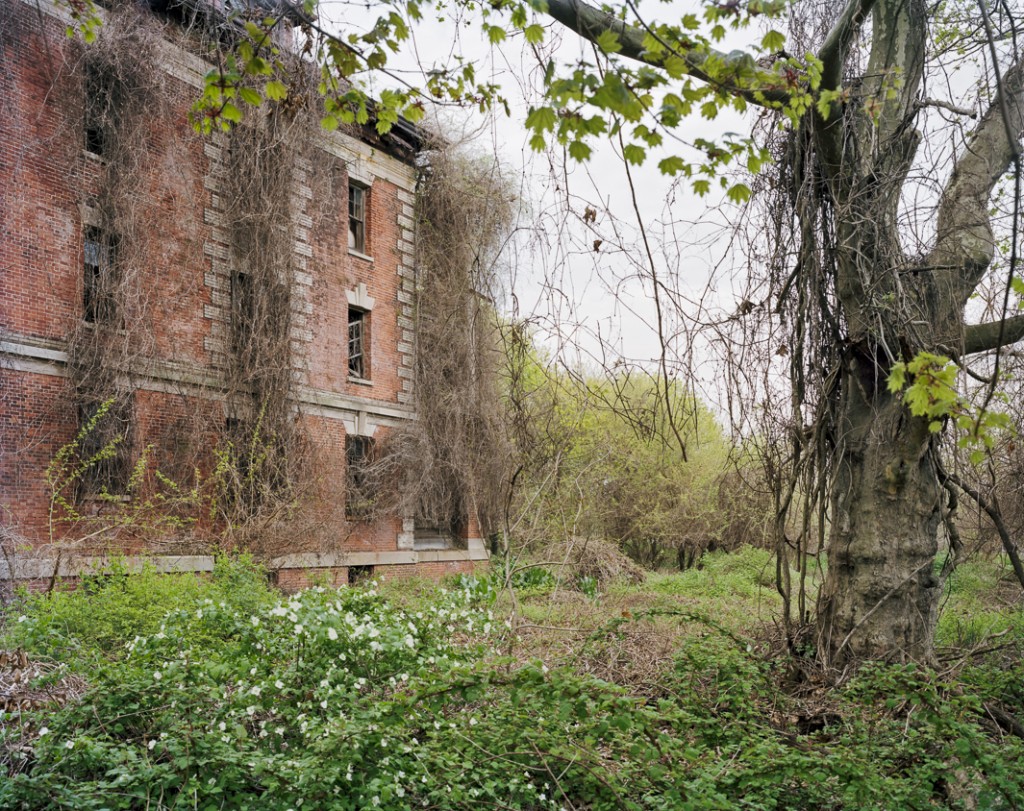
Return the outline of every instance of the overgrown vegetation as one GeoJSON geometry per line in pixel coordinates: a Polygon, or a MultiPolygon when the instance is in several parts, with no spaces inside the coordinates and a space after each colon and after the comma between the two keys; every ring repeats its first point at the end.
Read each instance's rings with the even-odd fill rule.
{"type": "MultiPolygon", "coordinates": [[[[299,501],[313,501],[318,483],[310,460],[314,454],[298,409],[297,385],[301,382],[305,359],[296,353],[293,329],[302,298],[295,279],[310,261],[296,254],[297,217],[303,213],[295,185],[308,181],[306,168],[318,134],[318,123],[301,100],[288,106],[276,105],[251,113],[222,140],[222,158],[217,167],[222,226],[227,233],[230,269],[228,283],[231,307],[222,373],[229,418],[219,430],[224,439],[214,471],[216,492],[213,508],[228,530],[229,542],[244,547],[265,546],[267,532],[281,532],[299,501]]],[[[296,75],[295,99],[308,100],[309,92],[296,75]]],[[[336,189],[317,188],[317,199],[331,200],[336,189]]]]}
{"type": "Polygon", "coordinates": [[[144,16],[127,9],[114,16],[92,45],[73,48],[75,58],[55,80],[67,129],[70,166],[76,167],[74,182],[83,214],[83,312],[68,325],[68,402],[63,404],[77,419],[79,427],[91,426],[81,442],[85,459],[109,447],[110,451],[78,476],[74,497],[121,494],[133,465],[133,380],[145,371],[154,349],[152,330],[155,292],[148,277],[149,257],[156,244],[154,212],[147,207],[146,165],[150,155],[150,116],[166,115],[167,105],[157,58],[158,38],[144,16]]]}
{"type": "MultiPolygon", "coordinates": [[[[221,561],[212,579],[113,572],[77,591],[29,598],[8,620],[0,647],[23,646],[31,658],[60,657],[66,667],[47,676],[53,683],[72,671],[86,677],[87,689],[78,701],[3,716],[2,744],[8,779],[0,782],[0,803],[6,808],[320,808],[340,809],[475,808],[711,809],[1014,808],[1024,802],[1024,785],[1014,765],[1024,753],[1024,742],[1004,727],[1020,708],[1022,624],[1002,638],[1019,654],[1012,665],[982,653],[941,674],[914,666],[874,666],[831,693],[803,676],[796,663],[748,637],[749,623],[718,610],[735,595],[720,596],[710,581],[725,576],[740,593],[758,593],[767,552],[711,555],[704,571],[689,571],[676,587],[664,576],[648,587],[620,585],[588,598],[589,617],[573,641],[554,648],[552,629],[538,635],[508,604],[502,578],[464,578],[448,587],[311,589],[288,598],[271,592],[260,572],[244,562],[221,561]],[[667,656],[644,669],[600,668],[602,662],[627,661],[642,632],[669,639],[667,656]]],[[[552,576],[535,575],[520,594],[527,600],[550,599],[552,576]]]]}
{"type": "Polygon", "coordinates": [[[759,470],[742,448],[731,443],[709,409],[678,384],[669,388],[677,410],[665,410],[665,395],[658,380],[636,370],[611,377],[555,368],[531,345],[518,358],[512,343],[506,370],[508,403],[520,470],[513,496],[509,538],[513,551],[541,561],[578,560],[588,547],[611,543],[645,568],[695,566],[706,551],[767,544],[771,530],[769,495],[759,470]]]}
{"type": "Polygon", "coordinates": [[[389,437],[376,463],[367,473],[381,497],[377,509],[417,518],[420,523],[458,540],[466,533],[469,516],[477,517],[485,535],[500,531],[513,465],[505,405],[499,383],[502,365],[499,316],[493,299],[507,286],[499,256],[509,234],[518,198],[497,160],[475,154],[466,144],[449,143],[437,135],[429,137],[422,152],[416,205],[416,254],[417,306],[414,330],[416,349],[416,420],[389,437]]]}

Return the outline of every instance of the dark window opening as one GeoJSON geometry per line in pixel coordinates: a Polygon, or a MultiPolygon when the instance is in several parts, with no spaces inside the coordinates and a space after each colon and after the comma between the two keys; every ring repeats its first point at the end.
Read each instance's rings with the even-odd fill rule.
{"type": "Polygon", "coordinates": [[[370,470],[374,459],[374,440],[370,437],[351,435],[346,437],[346,502],[345,507],[346,517],[360,519],[371,515],[374,506],[376,491],[370,470]]]}
{"type": "Polygon", "coordinates": [[[371,565],[363,565],[359,566],[349,566],[347,570],[347,581],[349,586],[358,586],[372,579],[374,572],[374,567],[371,565]]]}
{"type": "Polygon", "coordinates": [[[362,379],[369,379],[369,368],[367,351],[368,345],[368,314],[364,311],[354,308],[349,308],[348,315],[348,372],[351,377],[362,379]]]}
{"type": "Polygon", "coordinates": [[[133,469],[131,454],[131,442],[133,406],[131,395],[122,395],[106,401],[91,401],[78,405],[78,451],[81,464],[78,493],[83,498],[125,495],[128,491],[133,469]]]}
{"type": "Polygon", "coordinates": [[[90,227],[85,230],[83,244],[83,319],[87,322],[119,327],[120,318],[117,293],[120,280],[117,268],[117,244],[115,239],[98,228],[90,227]]]}
{"type": "Polygon", "coordinates": [[[414,531],[414,548],[418,550],[429,550],[458,548],[464,545],[467,523],[466,515],[458,514],[447,520],[420,516],[415,518],[414,531]]]}
{"type": "Polygon", "coordinates": [[[368,197],[368,190],[363,187],[350,183],[349,190],[349,228],[348,245],[349,249],[362,254],[366,254],[366,205],[368,197]]]}
{"type": "Polygon", "coordinates": [[[87,152],[99,156],[104,155],[104,145],[105,141],[103,128],[96,124],[87,124],[85,130],[85,148],[87,152]]]}
{"type": "Polygon", "coordinates": [[[101,157],[106,155],[110,147],[109,121],[112,105],[113,90],[110,75],[98,66],[87,64],[85,70],[84,148],[87,152],[101,157]]]}
{"type": "Polygon", "coordinates": [[[252,332],[256,317],[255,296],[252,277],[249,273],[238,271],[232,274],[230,291],[231,301],[231,318],[232,334],[236,351],[244,347],[247,338],[252,332]]]}
{"type": "Polygon", "coordinates": [[[247,481],[250,477],[251,471],[253,437],[252,432],[247,423],[237,418],[228,417],[225,424],[225,435],[230,445],[230,453],[228,459],[232,467],[231,474],[239,482],[247,481]]]}
{"type": "Polygon", "coordinates": [[[288,496],[289,490],[288,459],[284,442],[275,435],[266,436],[261,432],[260,423],[235,417],[228,417],[225,423],[225,438],[228,443],[223,465],[219,468],[220,486],[226,501],[242,514],[252,516],[256,515],[266,506],[280,503],[280,499],[288,496]]]}

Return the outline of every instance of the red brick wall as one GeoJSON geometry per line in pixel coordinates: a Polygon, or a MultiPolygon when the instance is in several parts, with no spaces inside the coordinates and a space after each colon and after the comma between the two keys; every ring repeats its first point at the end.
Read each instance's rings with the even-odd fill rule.
{"type": "MultiPolygon", "coordinates": [[[[217,238],[210,224],[212,207],[210,141],[194,133],[186,119],[198,89],[167,74],[162,89],[167,112],[148,123],[146,157],[132,223],[147,271],[140,297],[141,329],[131,335],[137,366],[133,440],[136,452],[152,445],[152,466],[188,485],[196,464],[206,476],[225,413],[216,391],[196,384],[218,373],[210,339],[214,334],[215,289],[209,284],[217,238]]],[[[52,356],[80,325],[82,309],[82,208],[100,188],[103,164],[82,150],[83,136],[65,102],[80,93],[60,67],[76,59],[80,44],[67,40],[62,23],[17,0],[0,0],[5,40],[0,87],[0,339],[22,342],[41,339],[52,356]]],[[[398,343],[401,190],[393,183],[379,178],[370,187],[367,249],[372,262],[347,253],[347,175],[342,161],[325,154],[315,156],[310,172],[333,172],[330,189],[336,200],[310,202],[326,215],[309,232],[312,313],[306,322],[312,337],[305,345],[306,383],[313,389],[398,406],[402,389],[398,343]],[[350,382],[347,373],[347,292],[363,282],[376,302],[370,316],[370,386],[350,382]]],[[[46,541],[48,495],[43,478],[46,464],[77,430],[61,362],[34,360],[29,371],[24,357],[0,356],[0,520],[40,544],[46,541]]],[[[345,429],[338,411],[332,417],[314,409],[300,419],[312,440],[318,503],[308,506],[322,529],[315,542],[323,550],[394,551],[401,523],[396,517],[367,526],[337,520],[343,502],[345,429]]],[[[124,539],[126,550],[147,538],[124,539]]],[[[212,528],[200,521],[198,531],[212,528]]]]}

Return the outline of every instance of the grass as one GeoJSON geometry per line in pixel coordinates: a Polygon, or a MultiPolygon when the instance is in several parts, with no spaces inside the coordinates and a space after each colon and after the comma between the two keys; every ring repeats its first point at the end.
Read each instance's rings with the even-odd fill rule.
{"type": "MultiPolygon", "coordinates": [[[[1024,718],[1024,628],[1019,607],[1001,605],[1006,585],[998,562],[974,561],[952,578],[940,636],[975,643],[942,671],[904,666],[871,666],[839,688],[826,689],[770,641],[779,603],[771,557],[761,549],[705,556],[702,568],[679,574],[655,573],[639,584],[605,583],[585,593],[536,572],[510,592],[496,587],[497,578],[460,578],[441,585],[421,579],[280,596],[251,562],[223,560],[210,578],[112,573],[75,592],[25,598],[3,630],[0,648],[23,646],[33,659],[60,659],[85,685],[62,710],[53,704],[0,719],[0,751],[9,780],[0,779],[0,807],[16,809],[296,809],[303,806],[332,810],[499,807],[530,811],[570,808],[666,811],[714,809],[1011,808],[1024,806],[1024,782],[1013,766],[1024,757],[1024,741],[1006,733],[1005,717],[1024,718]],[[1002,637],[981,639],[992,628],[1002,637]]],[[[40,677],[54,682],[66,671],[60,667],[40,677]]]]}
{"type": "Polygon", "coordinates": [[[1003,555],[990,558],[979,557],[960,564],[947,580],[945,596],[936,634],[938,644],[954,648],[970,648],[986,644],[986,640],[1002,635],[1024,637],[1024,604],[1021,599],[1021,592],[1008,561],[1003,555]]]}

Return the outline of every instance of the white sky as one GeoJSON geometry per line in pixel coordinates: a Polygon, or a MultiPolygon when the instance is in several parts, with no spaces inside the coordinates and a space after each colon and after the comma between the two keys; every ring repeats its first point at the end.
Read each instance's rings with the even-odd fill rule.
{"type": "MultiPolygon", "coordinates": [[[[589,363],[617,356],[648,363],[659,355],[649,262],[640,242],[638,216],[648,229],[658,277],[689,298],[700,299],[708,283],[711,265],[726,251],[722,237],[736,211],[732,205],[717,211],[708,206],[721,200],[713,194],[702,200],[658,172],[656,155],[640,167],[631,167],[638,205],[634,211],[625,167],[616,147],[606,141],[592,143],[595,155],[584,165],[573,163],[557,149],[540,154],[531,151],[523,124],[530,101],[539,99],[537,59],[520,39],[510,39],[496,49],[484,43],[478,20],[427,20],[414,33],[414,44],[393,65],[409,72],[409,82],[416,84],[423,70],[450,62],[454,54],[476,62],[478,80],[486,77],[501,84],[513,110],[509,118],[502,112],[485,117],[474,111],[443,109],[436,112],[446,133],[475,132],[474,149],[495,154],[514,176],[523,178],[520,189],[525,205],[521,220],[523,232],[511,260],[514,266],[512,307],[516,316],[533,318],[549,346],[559,345],[567,358],[589,363]],[[579,219],[589,205],[599,214],[589,229],[579,219]],[[599,251],[592,250],[595,239],[603,240],[599,251]]],[[[683,140],[749,131],[749,123],[734,113],[709,122],[698,117],[685,122],[678,133],[683,140]]],[[[320,11],[338,30],[376,18],[380,11],[372,7],[325,0],[320,11]]],[[[570,61],[587,46],[549,19],[539,18],[548,30],[544,51],[555,50],[560,61],[570,61]]],[[[688,0],[659,5],[658,13],[669,18],[701,6],[688,0]]],[[[734,309],[741,296],[728,289],[716,291],[727,311],[734,309]]],[[[753,32],[725,43],[725,49],[749,45],[753,32]]],[[[681,326],[673,315],[665,332],[678,332],[681,326]]]]}
{"type": "MultiPolygon", "coordinates": [[[[691,352],[697,388],[709,401],[721,403],[721,383],[706,348],[689,340],[695,320],[720,319],[734,312],[744,296],[730,268],[746,261],[730,243],[731,226],[740,220],[741,210],[713,195],[702,199],[658,172],[656,155],[631,170],[638,203],[633,209],[625,165],[614,144],[594,141],[594,156],[584,165],[574,163],[555,149],[539,154],[530,150],[523,124],[529,104],[540,99],[537,58],[521,39],[511,38],[496,49],[485,43],[478,19],[429,19],[415,30],[413,43],[391,66],[409,72],[409,83],[420,84],[423,70],[451,63],[455,54],[475,63],[478,79],[499,82],[512,107],[511,117],[498,112],[486,118],[472,110],[441,109],[436,113],[446,135],[474,132],[473,149],[495,156],[518,179],[524,204],[516,250],[508,256],[513,272],[508,310],[516,317],[533,319],[541,339],[570,362],[612,365],[617,357],[651,366],[659,354],[650,265],[640,238],[639,221],[646,227],[658,279],[681,299],[679,308],[666,308],[663,332],[672,344],[670,355],[683,362],[691,352]],[[598,213],[592,227],[580,219],[588,205],[598,213]],[[595,238],[603,241],[598,252],[593,247],[595,238]]],[[[922,246],[931,236],[933,206],[970,122],[964,118],[941,129],[946,113],[927,109],[918,124],[931,133],[919,155],[922,171],[913,174],[904,203],[907,234],[922,246]]],[[[929,97],[970,105],[978,104],[972,89],[977,66],[957,74],[967,63],[959,59],[949,71],[937,66],[924,88],[929,97]]],[[[686,142],[698,137],[712,140],[726,132],[749,133],[752,122],[737,114],[722,114],[713,122],[694,116],[684,121],[677,133],[686,142]]],[[[340,31],[353,24],[366,28],[386,6],[323,0],[322,13],[340,31]]],[[[589,46],[546,17],[540,18],[548,33],[542,49],[568,63],[582,53],[593,62],[589,46]]],[[[698,0],[657,2],[653,14],[666,20],[702,8],[698,0]]],[[[731,32],[720,49],[749,48],[760,32],[731,32]]]]}

